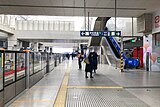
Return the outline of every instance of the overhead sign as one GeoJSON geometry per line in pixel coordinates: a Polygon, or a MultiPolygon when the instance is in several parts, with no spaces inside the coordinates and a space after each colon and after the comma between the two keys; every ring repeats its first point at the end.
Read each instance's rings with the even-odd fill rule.
{"type": "Polygon", "coordinates": [[[121,31],[80,31],[80,36],[87,37],[93,36],[94,37],[98,37],[109,36],[113,36],[120,37],[121,35],[121,31]]]}

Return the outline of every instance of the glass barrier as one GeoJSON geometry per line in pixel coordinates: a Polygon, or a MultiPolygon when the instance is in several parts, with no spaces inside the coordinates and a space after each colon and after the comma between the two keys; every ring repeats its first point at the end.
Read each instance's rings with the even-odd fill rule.
{"type": "Polygon", "coordinates": [[[17,64],[16,68],[17,74],[17,79],[23,78],[26,74],[25,72],[26,68],[25,59],[25,53],[17,53],[17,64]]]}
{"type": "Polygon", "coordinates": [[[6,79],[4,81],[5,85],[9,84],[15,81],[15,53],[5,53],[5,57],[4,68],[4,77],[5,75],[4,79],[6,79]]]}
{"type": "Polygon", "coordinates": [[[49,56],[49,61],[50,65],[54,64],[54,57],[55,57],[53,53],[50,53],[49,56]]]}
{"type": "Polygon", "coordinates": [[[34,53],[34,73],[39,72],[41,69],[42,71],[41,64],[41,53],[34,53]]]}
{"type": "Polygon", "coordinates": [[[0,90],[4,89],[3,88],[3,56],[4,54],[0,52],[0,90]]]}
{"type": "Polygon", "coordinates": [[[35,54],[31,53],[29,55],[29,73],[31,76],[34,72],[33,69],[34,71],[33,67],[34,55],[35,54]]]}
{"type": "Polygon", "coordinates": [[[47,54],[46,53],[42,53],[41,55],[42,63],[42,69],[44,69],[45,68],[47,63],[46,64],[47,58],[47,54]]]}

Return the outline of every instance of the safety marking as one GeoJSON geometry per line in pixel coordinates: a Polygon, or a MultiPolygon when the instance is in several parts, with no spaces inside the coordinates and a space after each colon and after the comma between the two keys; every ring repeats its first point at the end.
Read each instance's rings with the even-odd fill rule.
{"type": "Polygon", "coordinates": [[[54,88],[58,86],[56,86],[34,86],[31,88],[54,88]]]}
{"type": "Polygon", "coordinates": [[[39,102],[43,103],[44,101],[44,103],[48,102],[49,103],[53,103],[55,101],[53,100],[15,100],[17,101],[13,102],[12,106],[15,107],[19,107],[19,106],[22,102],[33,103],[38,102],[41,103],[39,102]]]}
{"type": "Polygon", "coordinates": [[[69,66],[64,76],[64,79],[63,80],[60,88],[55,102],[54,107],[65,107],[66,98],[67,94],[67,87],[69,79],[70,69],[70,68],[69,66]]]}
{"type": "Polygon", "coordinates": [[[106,89],[122,89],[124,87],[118,86],[69,86],[66,88],[92,88],[99,89],[97,88],[106,89]]]}
{"type": "Polygon", "coordinates": [[[19,100],[15,101],[15,103],[24,102],[54,102],[54,100],[19,100]]]}

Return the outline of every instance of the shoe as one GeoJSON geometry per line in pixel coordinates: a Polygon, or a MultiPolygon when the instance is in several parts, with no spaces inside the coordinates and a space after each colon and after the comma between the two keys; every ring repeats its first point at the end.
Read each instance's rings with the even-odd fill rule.
{"type": "Polygon", "coordinates": [[[84,77],[87,78],[88,78],[88,76],[84,77]]]}
{"type": "Polygon", "coordinates": [[[95,78],[93,76],[89,78],[95,78]]]}

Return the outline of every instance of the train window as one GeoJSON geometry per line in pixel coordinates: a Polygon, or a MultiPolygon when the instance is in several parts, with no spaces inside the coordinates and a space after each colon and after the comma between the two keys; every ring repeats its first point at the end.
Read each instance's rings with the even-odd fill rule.
{"type": "Polygon", "coordinates": [[[5,62],[4,69],[4,75],[5,77],[4,76],[5,82],[4,80],[5,85],[9,84],[15,81],[15,53],[5,53],[5,60],[4,64],[5,62]]]}
{"type": "Polygon", "coordinates": [[[4,89],[3,88],[3,53],[0,52],[0,90],[4,89]]]}
{"type": "Polygon", "coordinates": [[[30,53],[29,56],[29,74],[32,75],[34,71],[33,70],[33,63],[34,57],[33,53],[30,53]]]}
{"type": "Polygon", "coordinates": [[[17,79],[23,78],[25,75],[26,64],[25,63],[25,53],[17,53],[17,64],[16,69],[17,75],[17,79]]]}
{"type": "Polygon", "coordinates": [[[42,69],[41,66],[41,53],[34,53],[34,73],[38,72],[42,69]]]}

